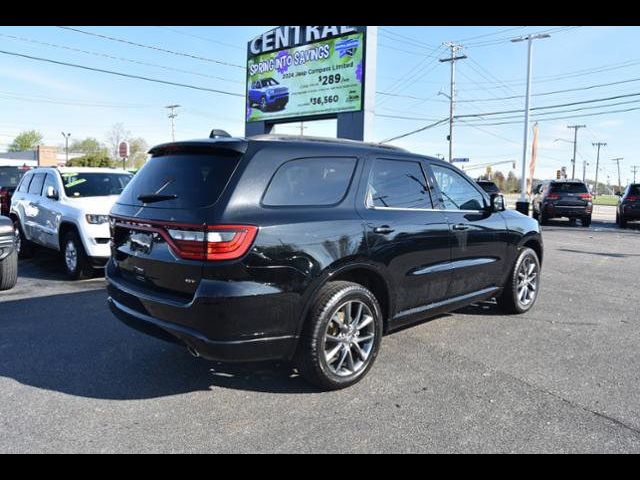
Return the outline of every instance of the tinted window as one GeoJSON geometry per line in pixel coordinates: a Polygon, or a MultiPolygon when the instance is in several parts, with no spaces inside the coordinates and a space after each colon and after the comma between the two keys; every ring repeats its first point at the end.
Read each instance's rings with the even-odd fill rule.
{"type": "Polygon", "coordinates": [[[44,181],[45,177],[45,173],[38,173],[40,174],[35,174],[31,182],[28,192],[29,194],[40,195],[44,181]]]}
{"type": "Polygon", "coordinates": [[[43,192],[43,196],[46,196],[48,187],[53,187],[55,191],[59,194],[59,188],[55,178],[52,174],[48,173],[45,180],[42,191],[43,192]]]}
{"type": "Polygon", "coordinates": [[[432,208],[429,188],[422,169],[420,163],[411,161],[388,160],[376,159],[370,176],[367,201],[368,205],[378,207],[409,208],[432,208]]]}
{"type": "Polygon", "coordinates": [[[6,187],[13,188],[17,186],[24,172],[20,169],[16,167],[0,167],[0,187],[6,187]]]}
{"type": "Polygon", "coordinates": [[[120,195],[133,176],[129,174],[109,173],[85,173],[65,172],[61,174],[65,194],[70,198],[93,197],[120,195]]]}
{"type": "Polygon", "coordinates": [[[552,183],[549,190],[550,192],[559,193],[588,193],[588,190],[585,184],[579,183],[552,183]]]}
{"type": "Polygon", "coordinates": [[[299,159],[287,162],[278,169],[268,187],[263,200],[263,205],[274,206],[322,206],[338,204],[344,197],[354,172],[356,164],[356,158],[322,158],[299,159]]]}
{"type": "Polygon", "coordinates": [[[124,191],[118,201],[123,204],[136,205],[143,204],[137,197],[155,195],[164,196],[164,200],[146,203],[150,207],[188,209],[205,207],[215,203],[223,191],[239,161],[240,155],[233,152],[220,151],[220,152],[203,154],[197,153],[179,153],[152,157],[136,175],[124,191]]]}
{"type": "Polygon", "coordinates": [[[629,190],[628,195],[633,196],[640,196],[640,185],[631,185],[629,188],[629,190]]]}
{"type": "Polygon", "coordinates": [[[484,206],[483,195],[460,173],[452,169],[438,165],[432,165],[431,167],[442,194],[445,209],[454,210],[481,210],[484,206]]]}
{"type": "Polygon", "coordinates": [[[18,191],[24,193],[28,192],[29,185],[34,175],[30,174],[26,174],[19,186],[18,191]]]}

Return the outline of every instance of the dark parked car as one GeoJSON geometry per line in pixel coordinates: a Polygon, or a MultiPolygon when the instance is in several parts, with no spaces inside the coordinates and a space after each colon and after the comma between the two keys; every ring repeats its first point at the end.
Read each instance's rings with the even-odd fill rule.
{"type": "Polygon", "coordinates": [[[10,290],[17,284],[18,259],[15,247],[15,235],[13,223],[9,218],[0,215],[0,291],[10,290]]]}
{"type": "Polygon", "coordinates": [[[616,223],[622,228],[626,228],[628,221],[633,221],[640,220],[640,184],[629,184],[620,198],[616,213],[616,223]]]}
{"type": "Polygon", "coordinates": [[[0,215],[8,215],[10,210],[11,198],[20,180],[27,169],[13,166],[0,166],[0,215]]]}
{"type": "Polygon", "coordinates": [[[106,268],[110,309],[124,322],[143,332],[186,345],[192,354],[220,361],[293,360],[303,377],[324,389],[343,388],[360,380],[371,367],[378,352],[383,333],[428,317],[494,297],[508,313],[524,313],[534,305],[539,291],[543,243],[537,222],[514,211],[505,211],[502,195],[487,196],[470,178],[446,162],[394,148],[343,140],[263,136],[248,138],[221,138],[171,143],[152,148],[150,160],[130,182],[111,211],[112,257],[106,268]]]}
{"type": "Polygon", "coordinates": [[[486,180],[479,180],[475,182],[484,190],[484,191],[490,195],[493,194],[500,194],[501,192],[499,188],[494,182],[486,180]]]}
{"type": "Polygon", "coordinates": [[[248,94],[248,101],[250,106],[257,105],[259,109],[263,111],[272,110],[283,110],[286,106],[289,100],[289,91],[287,87],[281,85],[273,78],[258,80],[253,82],[248,94]]]}
{"type": "Polygon", "coordinates": [[[550,219],[563,217],[568,218],[572,221],[580,219],[582,225],[586,227],[590,226],[592,219],[592,197],[586,184],[582,182],[574,180],[559,180],[555,181],[544,182],[536,186],[533,191],[534,195],[532,201],[533,217],[539,221],[542,225],[546,224],[550,219]]]}

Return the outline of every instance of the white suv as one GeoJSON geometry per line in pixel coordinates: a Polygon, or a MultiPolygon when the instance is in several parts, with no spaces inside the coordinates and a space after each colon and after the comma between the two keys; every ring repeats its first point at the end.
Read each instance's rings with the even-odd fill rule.
{"type": "Polygon", "coordinates": [[[110,235],[108,217],[109,211],[124,188],[132,178],[131,174],[123,170],[99,168],[64,168],[47,167],[32,169],[24,176],[12,197],[10,215],[16,226],[16,244],[21,257],[27,257],[35,244],[63,252],[66,272],[74,280],[91,277],[93,269],[103,267],[110,256],[110,235]]]}

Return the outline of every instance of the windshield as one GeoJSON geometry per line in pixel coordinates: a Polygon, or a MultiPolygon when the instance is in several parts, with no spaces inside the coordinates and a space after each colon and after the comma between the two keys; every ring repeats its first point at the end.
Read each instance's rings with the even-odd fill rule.
{"type": "Polygon", "coordinates": [[[267,79],[263,80],[263,87],[274,86],[280,85],[279,84],[275,79],[269,78],[271,79],[267,79]]]}
{"type": "Polygon", "coordinates": [[[16,167],[0,167],[0,187],[4,187],[15,188],[19,182],[24,173],[24,171],[16,167]]]}
{"type": "Polygon", "coordinates": [[[95,197],[120,195],[133,176],[129,174],[113,173],[77,173],[65,172],[61,174],[66,195],[70,198],[95,197]]]}
{"type": "Polygon", "coordinates": [[[550,192],[559,193],[588,193],[588,190],[585,184],[579,183],[552,183],[550,188],[550,192]]]}

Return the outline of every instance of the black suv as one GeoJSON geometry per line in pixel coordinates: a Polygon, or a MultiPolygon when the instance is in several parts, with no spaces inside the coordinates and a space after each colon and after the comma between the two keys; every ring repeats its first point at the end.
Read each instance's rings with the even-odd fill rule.
{"type": "Polygon", "coordinates": [[[24,168],[12,166],[0,166],[0,215],[8,216],[9,214],[11,202],[11,198],[20,180],[28,168],[24,168]]]}
{"type": "Polygon", "coordinates": [[[629,184],[621,196],[616,211],[616,223],[622,228],[626,228],[628,221],[640,220],[640,184],[629,184]]]}
{"type": "Polygon", "coordinates": [[[394,148],[351,141],[289,137],[262,136],[249,138],[219,138],[163,144],[150,150],[152,157],[126,188],[111,212],[112,256],[106,268],[110,308],[124,323],[150,334],[187,345],[192,354],[219,361],[293,360],[304,377],[324,389],[342,388],[360,380],[371,367],[378,352],[383,333],[421,319],[494,297],[510,313],[522,313],[531,309],[539,292],[543,244],[537,222],[514,211],[505,211],[502,196],[489,196],[461,171],[447,163],[394,148]]]}
{"type": "Polygon", "coordinates": [[[18,256],[15,247],[15,235],[13,223],[9,217],[0,216],[0,291],[8,290],[14,287],[17,281],[18,261],[18,256]]]}
{"type": "Polygon", "coordinates": [[[560,180],[541,183],[534,188],[534,196],[532,202],[533,217],[538,220],[544,226],[550,219],[564,217],[569,218],[572,222],[579,218],[584,227],[590,226],[592,219],[592,197],[586,184],[582,182],[574,180],[560,180]]]}

